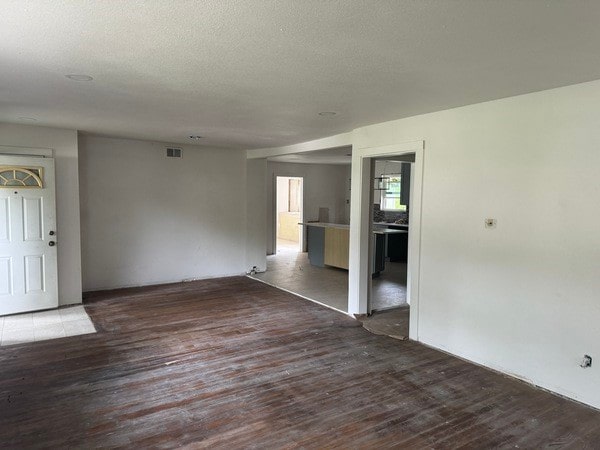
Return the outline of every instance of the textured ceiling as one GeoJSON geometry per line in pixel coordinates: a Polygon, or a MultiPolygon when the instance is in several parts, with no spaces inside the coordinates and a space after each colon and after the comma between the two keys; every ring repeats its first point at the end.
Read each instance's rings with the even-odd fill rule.
{"type": "Polygon", "coordinates": [[[348,131],[358,126],[600,78],[600,1],[499,0],[495,1],[307,0],[222,0],[188,1],[56,0],[50,1],[0,0],[0,121],[74,128],[91,133],[182,143],[192,134],[202,135],[201,145],[247,148],[281,146],[348,131]],[[65,78],[65,74],[87,74],[95,78],[93,82],[76,82],[65,78]],[[336,116],[319,116],[319,111],[336,111],[336,116]],[[38,119],[34,123],[19,117],[38,119]]]}

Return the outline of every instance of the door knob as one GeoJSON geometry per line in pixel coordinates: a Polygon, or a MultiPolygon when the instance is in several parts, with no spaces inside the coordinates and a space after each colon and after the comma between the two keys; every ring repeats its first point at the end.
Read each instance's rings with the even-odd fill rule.
{"type": "Polygon", "coordinates": [[[51,246],[51,247],[56,245],[56,242],[54,241],[49,241],[49,244],[47,245],[51,246]]]}

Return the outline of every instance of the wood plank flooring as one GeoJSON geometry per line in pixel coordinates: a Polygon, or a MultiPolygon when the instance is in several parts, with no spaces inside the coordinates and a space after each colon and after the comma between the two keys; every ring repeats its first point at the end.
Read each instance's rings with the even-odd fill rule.
{"type": "Polygon", "coordinates": [[[7,448],[87,448],[104,447],[159,448],[183,447],[194,448],[492,448],[597,448],[600,443],[600,412],[535,388],[410,341],[401,341],[368,333],[359,323],[343,315],[248,278],[238,277],[92,294],[85,305],[99,333],[95,334],[0,348],[0,446],[7,448]]]}

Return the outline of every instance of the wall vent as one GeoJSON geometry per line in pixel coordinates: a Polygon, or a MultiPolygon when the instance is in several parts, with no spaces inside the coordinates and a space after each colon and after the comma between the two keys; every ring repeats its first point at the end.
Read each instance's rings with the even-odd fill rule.
{"type": "Polygon", "coordinates": [[[166,149],[166,156],[168,157],[181,158],[182,156],[182,150],[181,148],[169,147],[167,148],[166,149]]]}

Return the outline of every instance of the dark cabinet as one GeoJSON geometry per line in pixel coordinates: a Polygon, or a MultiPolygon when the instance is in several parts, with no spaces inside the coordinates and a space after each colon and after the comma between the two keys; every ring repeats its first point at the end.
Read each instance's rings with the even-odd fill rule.
{"type": "Polygon", "coordinates": [[[389,234],[388,237],[388,244],[387,251],[390,262],[407,262],[408,246],[408,226],[390,225],[387,227],[393,229],[405,230],[407,233],[389,234]]]}
{"type": "Polygon", "coordinates": [[[384,234],[374,233],[374,237],[373,266],[373,277],[379,276],[381,271],[385,270],[385,247],[386,237],[384,234]]]}

